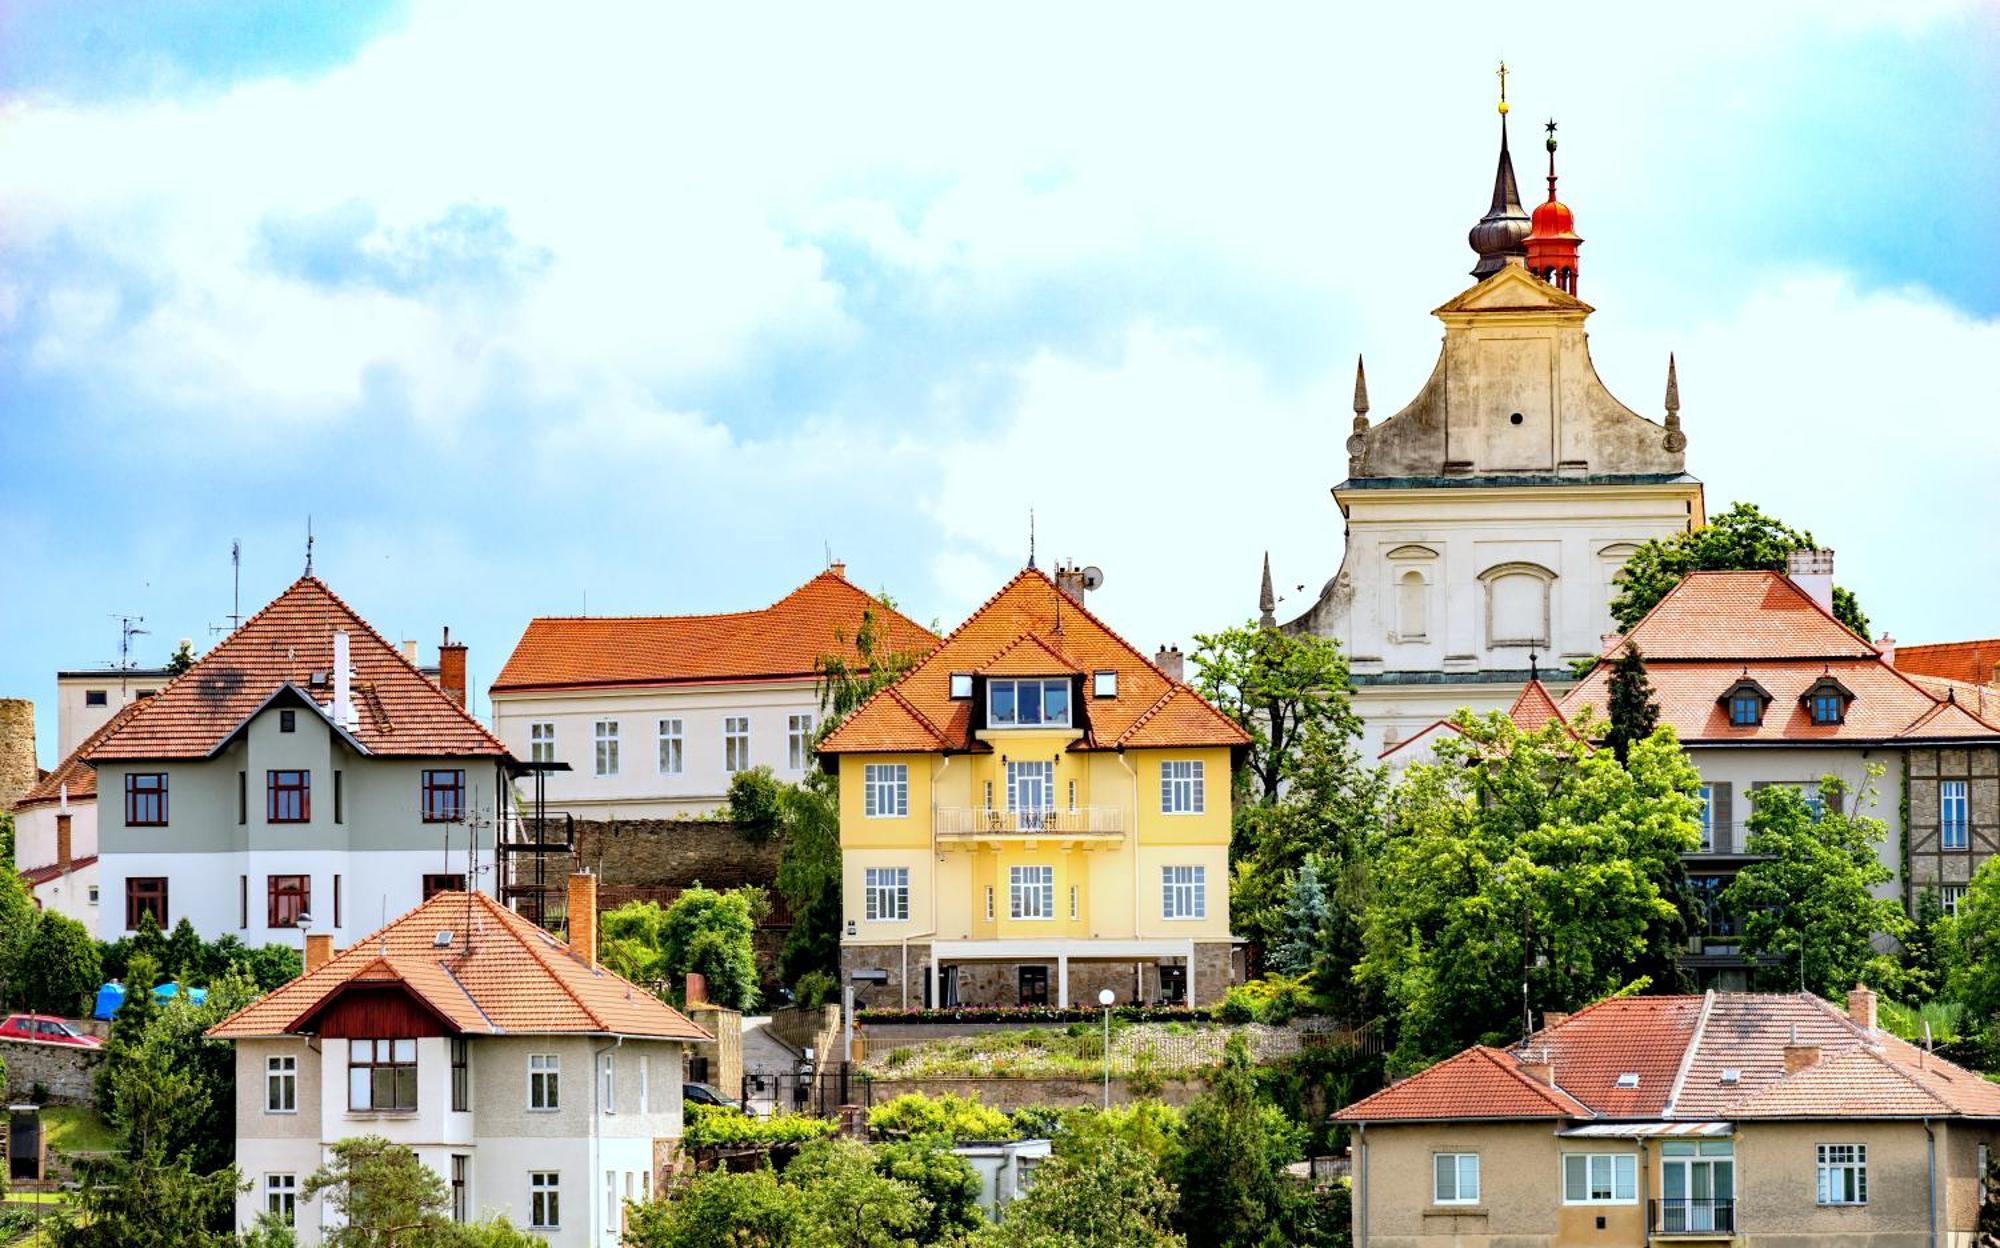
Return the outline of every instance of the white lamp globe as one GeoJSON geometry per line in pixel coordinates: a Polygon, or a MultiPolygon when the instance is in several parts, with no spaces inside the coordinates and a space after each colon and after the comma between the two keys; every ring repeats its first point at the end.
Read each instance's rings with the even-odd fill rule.
{"type": "Polygon", "coordinates": [[[1100,991],[1098,998],[1099,1004],[1104,1007],[1109,1007],[1115,1003],[1115,995],[1113,991],[1107,988],[1100,991]]]}

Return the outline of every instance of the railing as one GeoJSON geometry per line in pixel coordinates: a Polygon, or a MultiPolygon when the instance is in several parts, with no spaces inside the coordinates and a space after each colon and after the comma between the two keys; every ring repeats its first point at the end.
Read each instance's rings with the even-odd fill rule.
{"type": "Polygon", "coordinates": [[[1654,1234],[1678,1235],[1734,1234],[1735,1229],[1734,1200],[1727,1198],[1656,1198],[1649,1201],[1649,1224],[1654,1234]]]}
{"type": "Polygon", "coordinates": [[[1084,807],[1072,809],[1018,810],[942,807],[936,811],[936,830],[940,835],[1121,833],[1123,829],[1123,809],[1114,807],[1084,807]]]}

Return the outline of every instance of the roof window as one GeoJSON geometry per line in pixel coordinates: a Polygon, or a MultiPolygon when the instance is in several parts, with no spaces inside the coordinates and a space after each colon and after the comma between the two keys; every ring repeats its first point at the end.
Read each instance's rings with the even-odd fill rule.
{"type": "Polygon", "coordinates": [[[956,700],[970,699],[973,695],[973,674],[966,672],[952,672],[949,676],[949,698],[956,700]]]}
{"type": "Polygon", "coordinates": [[[1721,1071],[1720,1083],[1733,1085],[1739,1083],[1741,1079],[1741,1070],[1736,1068],[1728,1068],[1721,1071]]]}
{"type": "Polygon", "coordinates": [[[1772,700],[1772,695],[1757,682],[1749,677],[1746,669],[1742,677],[1729,687],[1718,700],[1726,709],[1730,725],[1737,727],[1753,727],[1762,725],[1766,709],[1772,700]]]}
{"type": "Polygon", "coordinates": [[[1837,725],[1844,722],[1846,708],[1854,699],[1853,693],[1832,676],[1829,671],[1817,680],[1800,696],[1815,725],[1837,725]]]}
{"type": "Polygon", "coordinates": [[[1114,670],[1099,670],[1094,673],[1093,682],[1093,696],[1100,699],[1116,699],[1118,691],[1118,673],[1114,670]]]}
{"type": "Polygon", "coordinates": [[[1632,1089],[1639,1087],[1640,1077],[1637,1073],[1627,1072],[1619,1075],[1615,1084],[1620,1088],[1632,1089]]]}

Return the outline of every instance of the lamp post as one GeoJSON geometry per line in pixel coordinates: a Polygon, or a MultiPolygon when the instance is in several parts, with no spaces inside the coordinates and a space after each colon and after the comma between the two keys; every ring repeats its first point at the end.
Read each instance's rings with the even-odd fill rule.
{"type": "Polygon", "coordinates": [[[1109,1105],[1109,1087],[1111,1064],[1109,1029],[1110,1011],[1115,1001],[1115,994],[1111,989],[1105,988],[1099,992],[1098,1001],[1104,1012],[1104,1062],[1103,1107],[1108,1113],[1109,1105]]]}

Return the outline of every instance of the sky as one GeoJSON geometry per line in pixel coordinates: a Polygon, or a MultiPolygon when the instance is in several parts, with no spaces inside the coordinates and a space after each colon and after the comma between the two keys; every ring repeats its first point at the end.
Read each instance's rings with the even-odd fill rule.
{"type": "Polygon", "coordinates": [[[1378,419],[1416,394],[1441,339],[1428,311],[1470,284],[1465,233],[1487,206],[1496,142],[1494,62],[1505,56],[1524,196],[1541,193],[1540,120],[1560,120],[1562,196],[1576,210],[1595,364],[1615,395],[1657,419],[1668,352],[1677,353],[1689,461],[1714,512],[1745,498],[1816,534],[1875,622],[1907,643],[2000,635],[2000,389],[2000,8],[1973,0],[1575,6],[1558,21],[1486,6],[729,5],[9,0],[0,6],[0,694],[37,700],[43,765],[54,765],[53,672],[115,660],[121,613],[145,618],[134,658],[157,664],[181,637],[205,650],[232,612],[231,541],[240,541],[246,614],[301,574],[309,516],[318,574],[391,639],[461,637],[483,687],[534,614],[688,613],[764,606],[836,559],[920,620],[952,627],[1026,560],[1031,508],[1043,565],[1066,556],[1106,571],[1091,607],[1146,651],[1252,616],[1266,550],[1289,615],[1339,568],[1342,526],[1328,489],[1344,475],[1354,357],[1365,354],[1378,419]]]}

